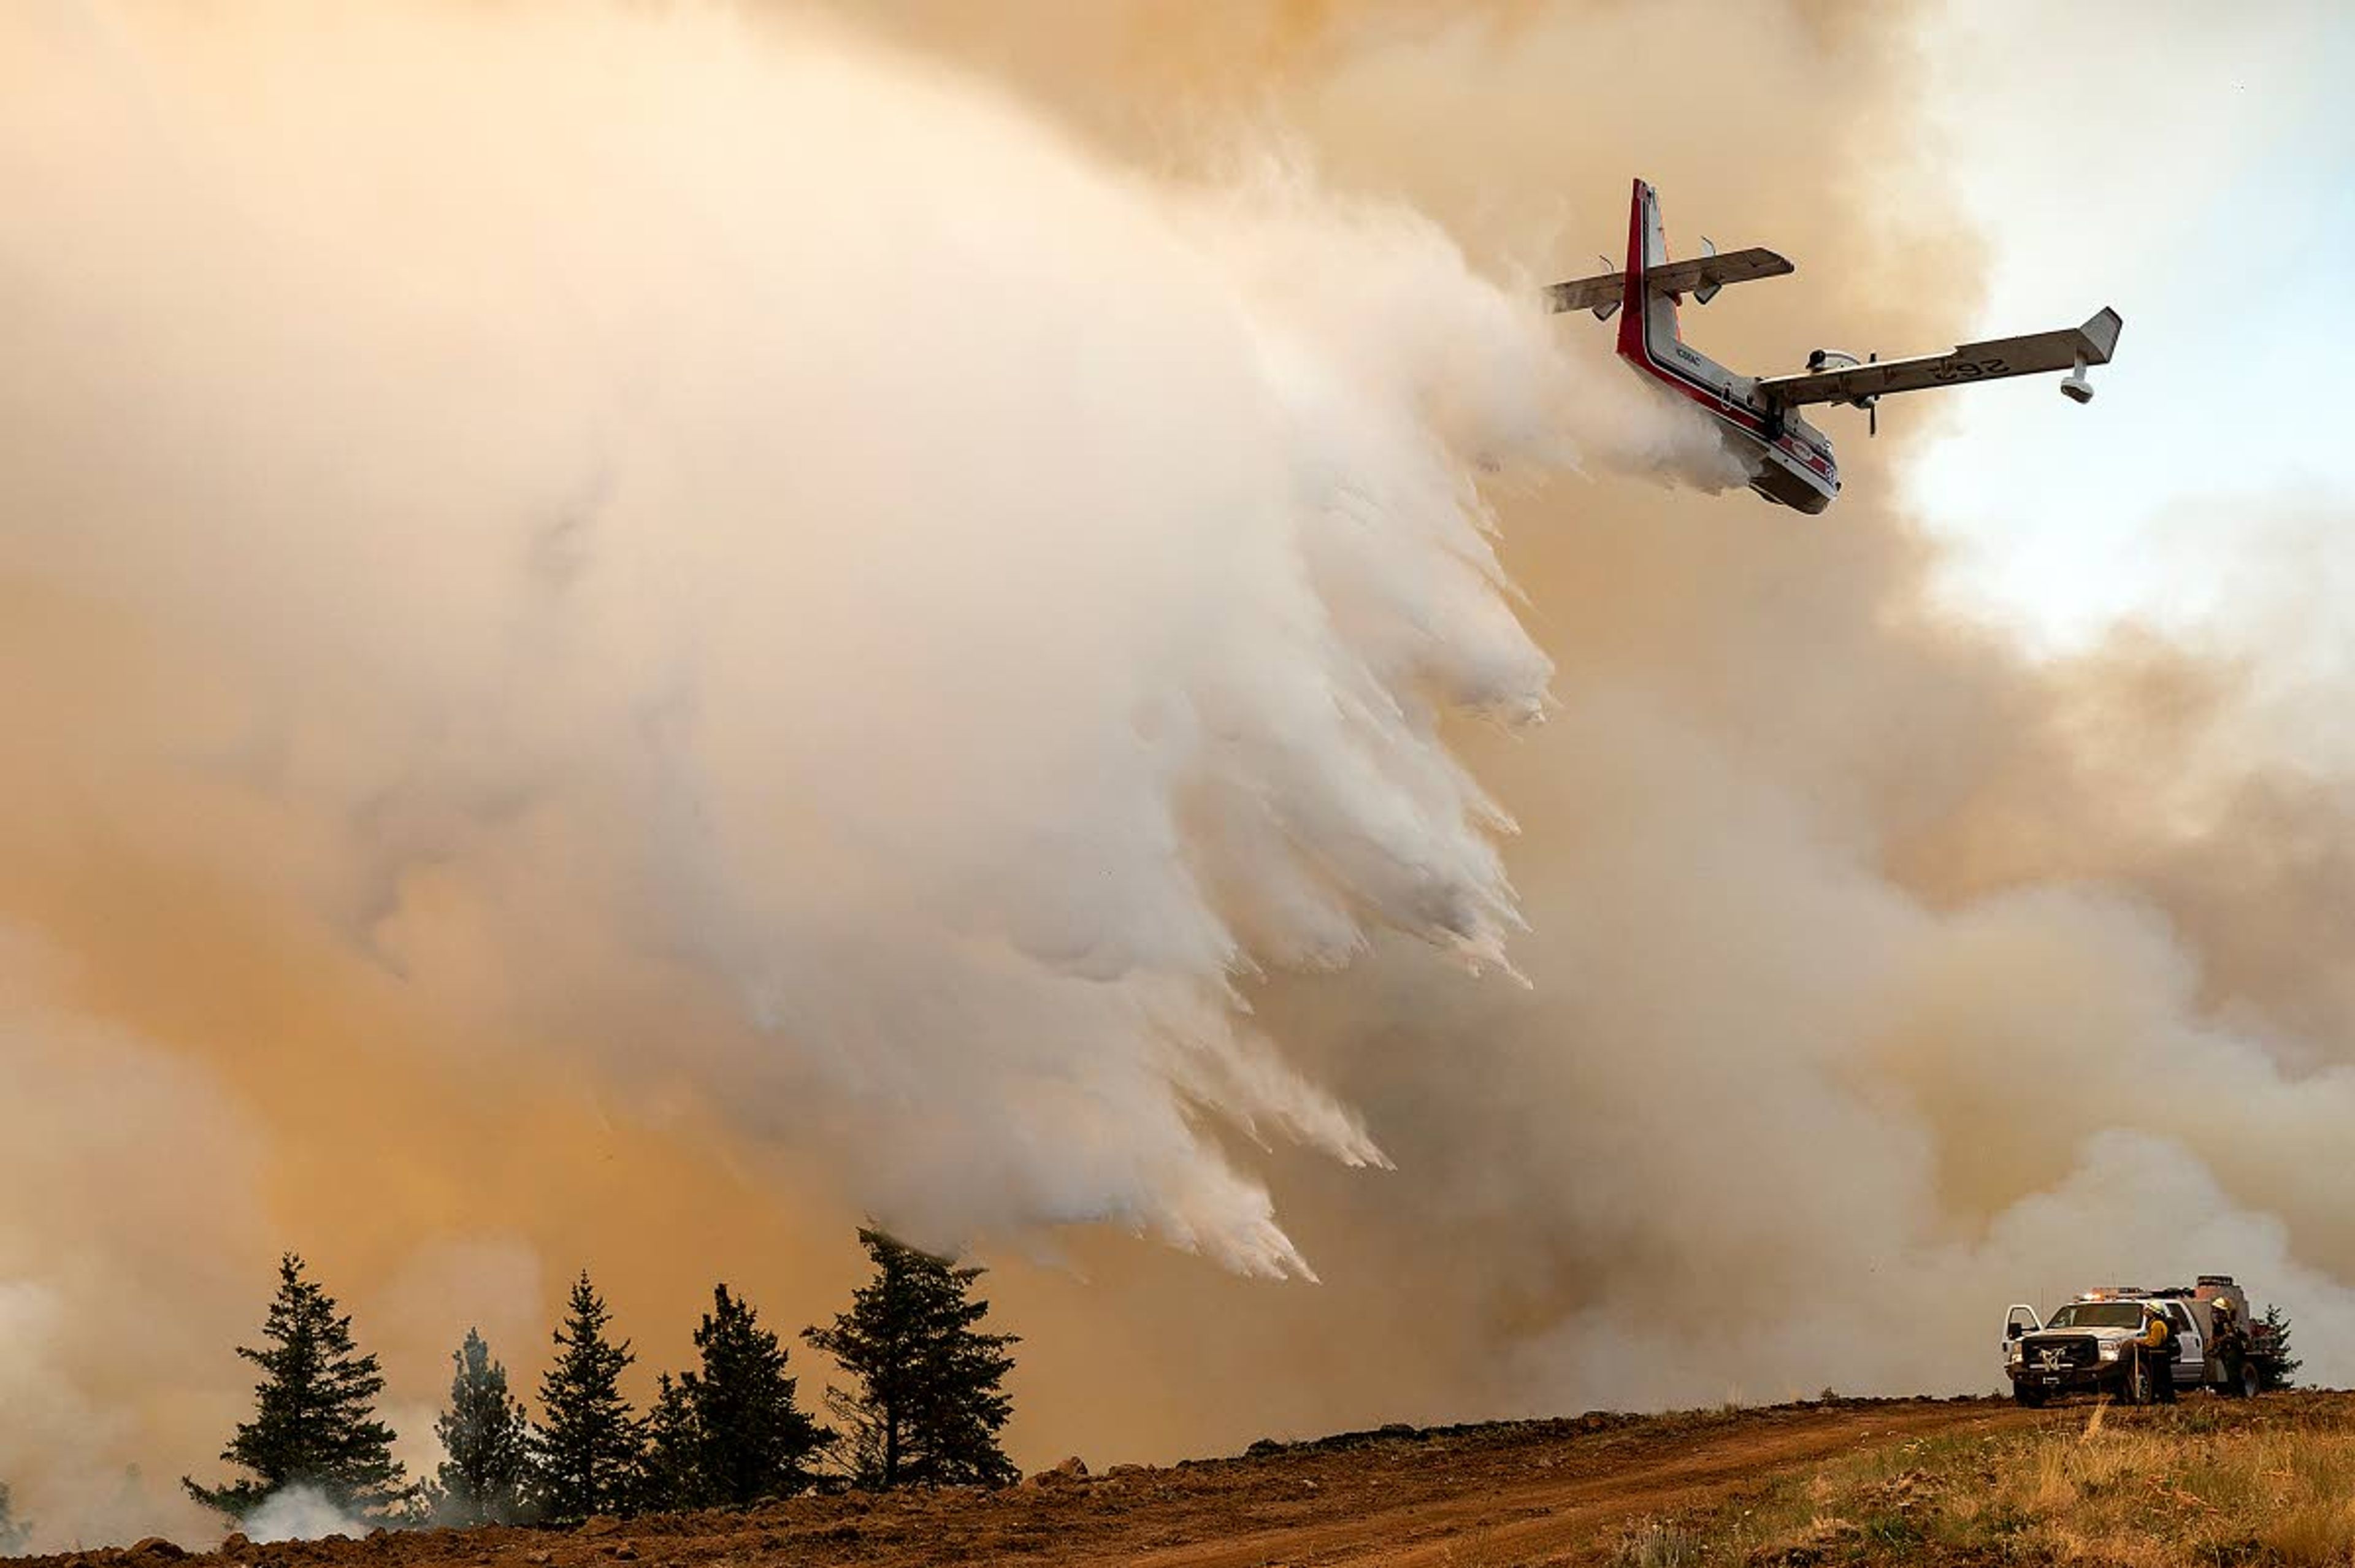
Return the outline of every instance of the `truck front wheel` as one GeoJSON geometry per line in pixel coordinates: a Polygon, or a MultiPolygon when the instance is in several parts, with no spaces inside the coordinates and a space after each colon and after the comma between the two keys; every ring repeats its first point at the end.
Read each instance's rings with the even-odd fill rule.
{"type": "Polygon", "coordinates": [[[2045,1391],[2022,1383],[2015,1383],[2013,1391],[2016,1403],[2020,1406],[2028,1408],[2040,1408],[2045,1404],[2047,1397],[2045,1391]]]}

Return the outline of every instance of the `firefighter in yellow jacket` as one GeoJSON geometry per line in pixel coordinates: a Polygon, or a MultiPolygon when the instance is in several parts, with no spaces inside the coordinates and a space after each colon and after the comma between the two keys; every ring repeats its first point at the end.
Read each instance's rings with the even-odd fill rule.
{"type": "Polygon", "coordinates": [[[2166,1314],[2145,1303],[2143,1325],[2132,1343],[2149,1378],[2149,1396],[2162,1403],[2174,1403],[2177,1399],[2174,1374],[2178,1336],[2166,1314]]]}

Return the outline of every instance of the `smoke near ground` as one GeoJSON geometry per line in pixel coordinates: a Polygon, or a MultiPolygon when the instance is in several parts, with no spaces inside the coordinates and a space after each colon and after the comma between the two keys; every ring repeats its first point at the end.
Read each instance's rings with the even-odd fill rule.
{"type": "Polygon", "coordinates": [[[257,1544],[295,1540],[314,1540],[336,1534],[357,1539],[373,1527],[341,1511],[318,1488],[297,1485],[285,1488],[273,1494],[242,1521],[241,1532],[257,1544]]]}
{"type": "Polygon", "coordinates": [[[1662,182],[1673,226],[1799,255],[1801,277],[1700,321],[1729,358],[1792,362],[1817,320],[1887,343],[1936,343],[1970,288],[1969,244],[1907,201],[1902,26],[1775,9],[1693,28],[1678,91],[1775,102],[1792,140],[1834,150],[1764,185],[1642,112],[1643,85],[1596,71],[1660,26],[1614,10],[1375,7],[1275,25],[1260,10],[880,8],[891,54],[797,13],[576,6],[239,13],[44,4],[11,13],[0,61],[0,699],[2,1172],[55,1202],[0,1217],[0,1470],[48,1541],[201,1528],[168,1495],[226,1437],[275,1252],[304,1249],[384,1353],[412,1438],[469,1322],[534,1377],[555,1281],[591,1264],[654,1366],[673,1364],[714,1274],[788,1328],[831,1312],[855,1275],[854,1218],[983,1243],[1003,1316],[1028,1337],[1017,1447],[1137,1457],[1367,1420],[1988,1383],[2000,1308],[2112,1275],[2232,1269],[2294,1311],[2311,1374],[2347,1375],[2355,1236],[2337,1143],[2355,1110],[2342,776],[2290,768],[2244,664],[2140,645],[2052,670],[1929,610],[1930,554],[1884,511],[1883,453],[1850,444],[1849,499],[1819,523],[1759,508],[1698,431],[1526,304],[1528,284],[1616,234],[1629,172],[1662,182]]]}

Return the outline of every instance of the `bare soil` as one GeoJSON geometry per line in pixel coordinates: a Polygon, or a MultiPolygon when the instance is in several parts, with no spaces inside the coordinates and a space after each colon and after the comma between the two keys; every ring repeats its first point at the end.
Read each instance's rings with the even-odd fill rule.
{"type": "MultiPolygon", "coordinates": [[[[579,1529],[381,1532],[370,1538],[256,1546],[185,1558],[182,1568],[900,1568],[943,1563],[1133,1564],[1145,1568],[1263,1568],[1267,1565],[1570,1564],[1610,1562],[1637,1520],[1736,1509],[1776,1482],[1839,1459],[1933,1435],[2012,1431],[2085,1420],[2083,1411],[2028,1412],[1996,1399],[1834,1401],[1760,1409],[1641,1417],[1610,1414],[1423,1430],[1397,1427],[1293,1445],[1258,1444],[1242,1456],[1156,1467],[1121,1467],[1087,1478],[1050,1473],[1006,1490],[811,1497],[755,1509],[592,1520],[579,1529]]],[[[172,1549],[157,1546],[27,1560],[29,1568],[157,1568],[172,1549]]]]}

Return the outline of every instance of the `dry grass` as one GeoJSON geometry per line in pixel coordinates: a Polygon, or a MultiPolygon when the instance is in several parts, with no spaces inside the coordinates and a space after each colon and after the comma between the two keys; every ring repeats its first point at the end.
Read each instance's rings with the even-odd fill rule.
{"type": "Polygon", "coordinates": [[[1709,1544],[1701,1533],[1670,1520],[1648,1519],[1634,1522],[1622,1536],[1614,1557],[1616,1568],[1697,1568],[1709,1560],[1705,1554],[1709,1544]]]}
{"type": "MultiPolygon", "coordinates": [[[[1748,1510],[1676,1526],[1677,1563],[1754,1568],[1851,1563],[2060,1563],[2138,1568],[2247,1564],[2281,1568],[2355,1568],[2355,1395],[2275,1395],[2249,1403],[2197,1398],[2174,1410],[2115,1410],[2095,1404],[2082,1417],[2030,1432],[1913,1442],[1855,1459],[1779,1487],[1748,1510]]],[[[1662,1531],[1623,1545],[1619,1560],[1628,1567],[1661,1560],[1662,1531]]]]}

